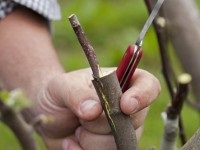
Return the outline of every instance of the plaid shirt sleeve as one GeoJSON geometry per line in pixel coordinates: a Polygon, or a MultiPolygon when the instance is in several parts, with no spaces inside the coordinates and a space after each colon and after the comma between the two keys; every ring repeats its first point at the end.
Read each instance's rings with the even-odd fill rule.
{"type": "Polygon", "coordinates": [[[59,6],[57,2],[57,0],[0,0],[0,20],[2,19],[13,10],[15,6],[20,5],[27,7],[27,8],[31,9],[49,20],[57,20],[61,18],[60,14],[60,10],[59,6]]]}

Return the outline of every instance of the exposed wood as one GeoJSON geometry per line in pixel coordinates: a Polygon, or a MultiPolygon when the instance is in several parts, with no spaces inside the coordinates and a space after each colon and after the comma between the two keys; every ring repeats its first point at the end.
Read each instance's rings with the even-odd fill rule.
{"type": "Polygon", "coordinates": [[[111,128],[112,132],[114,136],[117,147],[118,150],[136,150],[138,149],[137,144],[137,140],[135,131],[132,124],[130,116],[124,114],[121,110],[119,105],[122,93],[120,85],[117,77],[115,72],[112,73],[108,75],[104,76],[100,74],[100,70],[96,56],[93,48],[88,41],[80,24],[76,16],[74,14],[69,17],[70,22],[83,49],[93,72],[93,78],[94,76],[93,84],[95,88],[100,100],[104,111],[111,128]]]}
{"type": "Polygon", "coordinates": [[[121,88],[120,86],[115,72],[112,73],[99,79],[94,79],[93,82],[94,85],[98,95],[100,99],[105,113],[107,117],[107,119],[110,125],[115,138],[116,143],[117,147],[118,150],[134,150],[138,149],[137,146],[137,141],[135,131],[131,122],[130,116],[124,114],[121,110],[119,104],[122,93],[121,88]]]}

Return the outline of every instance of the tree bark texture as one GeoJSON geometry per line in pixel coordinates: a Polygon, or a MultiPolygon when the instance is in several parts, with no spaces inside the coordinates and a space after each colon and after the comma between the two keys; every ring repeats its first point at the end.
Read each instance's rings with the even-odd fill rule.
{"type": "Polygon", "coordinates": [[[182,150],[199,150],[200,148],[200,129],[197,130],[197,131],[191,138],[181,149],[182,150]]]}
{"type": "Polygon", "coordinates": [[[13,132],[16,137],[19,141],[23,150],[37,150],[37,145],[34,138],[33,137],[33,130],[24,120],[20,114],[16,112],[6,105],[0,100],[0,105],[1,121],[3,121],[13,132]]]}
{"type": "Polygon", "coordinates": [[[166,0],[164,6],[165,17],[167,20],[167,28],[169,36],[177,54],[177,55],[180,59],[181,64],[182,64],[185,71],[191,74],[193,79],[192,84],[195,96],[199,99],[200,99],[200,81],[199,83],[200,71],[199,67],[200,65],[200,58],[199,60],[200,52],[200,45],[199,47],[200,39],[200,21],[199,12],[197,6],[197,5],[194,0],[166,0]]]}
{"type": "Polygon", "coordinates": [[[119,103],[122,93],[120,85],[117,77],[115,72],[105,76],[101,77],[100,72],[100,70],[96,56],[93,48],[87,39],[81,26],[76,15],[72,14],[71,16],[70,14],[69,20],[84,51],[87,57],[87,58],[92,70],[94,79],[93,82],[95,88],[100,100],[101,100],[102,106],[105,113],[113,134],[115,139],[116,145],[118,150],[137,150],[137,141],[135,131],[132,125],[131,119],[130,116],[128,116],[122,113],[120,108],[119,103]]]}
{"type": "Polygon", "coordinates": [[[94,86],[101,101],[102,105],[102,106],[107,117],[109,123],[111,127],[112,133],[114,134],[115,140],[117,147],[118,150],[136,150],[137,148],[137,141],[135,131],[131,122],[130,116],[126,115],[122,112],[120,108],[119,103],[122,93],[117,77],[115,72],[112,73],[101,78],[95,78],[93,81],[94,86]]]}
{"type": "Polygon", "coordinates": [[[162,140],[161,149],[162,150],[177,150],[177,147],[176,142],[179,129],[178,124],[178,119],[179,121],[178,117],[176,118],[170,119],[172,118],[168,118],[166,113],[165,112],[161,115],[163,115],[164,125],[164,131],[162,140]]]}

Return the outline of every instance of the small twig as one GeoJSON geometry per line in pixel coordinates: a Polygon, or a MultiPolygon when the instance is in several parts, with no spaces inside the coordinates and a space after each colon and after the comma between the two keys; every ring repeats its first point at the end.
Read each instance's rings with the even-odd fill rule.
{"type": "MultiPolygon", "coordinates": [[[[173,109],[171,111],[175,114],[173,114],[169,112],[168,112],[169,114],[168,115],[172,117],[179,116],[179,135],[181,139],[182,145],[184,145],[187,141],[185,134],[184,127],[182,121],[181,114],[180,114],[181,112],[183,103],[186,101],[186,98],[188,94],[188,87],[190,83],[192,78],[191,77],[189,74],[182,74],[178,79],[178,86],[176,94],[173,101],[172,102],[172,107],[168,109],[173,109]]],[[[171,110],[167,110],[169,111],[171,110]]]]}
{"type": "MultiPolygon", "coordinates": [[[[164,118],[165,124],[163,139],[161,149],[164,150],[176,150],[177,148],[176,142],[176,138],[178,134],[179,130],[178,125],[180,120],[179,120],[183,104],[186,99],[188,92],[188,85],[190,84],[191,80],[191,76],[188,74],[182,74],[178,79],[178,89],[176,93],[175,97],[171,104],[168,108],[166,113],[166,117],[164,118]]],[[[182,132],[181,130],[180,132],[182,132]]]]}
{"type": "Polygon", "coordinates": [[[171,106],[168,108],[167,113],[168,117],[171,119],[177,118],[179,115],[180,117],[180,115],[184,101],[185,101],[188,94],[188,86],[190,83],[192,78],[191,77],[189,74],[182,74],[178,79],[178,86],[176,94],[174,100],[172,102],[171,106]]]}
{"type": "Polygon", "coordinates": [[[36,128],[44,124],[46,124],[54,121],[55,119],[54,120],[53,116],[42,114],[41,114],[37,116],[31,121],[30,125],[34,128],[36,128]]]}
{"type": "Polygon", "coordinates": [[[0,100],[0,105],[1,121],[2,121],[12,130],[19,141],[21,145],[23,150],[37,150],[37,146],[32,135],[32,127],[27,124],[24,120],[21,115],[14,111],[9,107],[3,103],[1,99],[0,100]]]}
{"type": "Polygon", "coordinates": [[[82,47],[87,57],[89,63],[93,72],[93,74],[94,78],[98,78],[100,77],[100,73],[99,64],[96,58],[96,56],[93,48],[87,39],[81,26],[76,16],[77,15],[71,14],[73,15],[69,16],[69,20],[71,24],[73,29],[76,34],[80,44],[82,47]]]}

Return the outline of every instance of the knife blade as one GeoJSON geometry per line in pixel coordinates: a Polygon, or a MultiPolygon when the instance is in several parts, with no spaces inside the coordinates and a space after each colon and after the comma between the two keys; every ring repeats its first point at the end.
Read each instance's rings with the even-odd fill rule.
{"type": "Polygon", "coordinates": [[[124,54],[120,63],[117,68],[116,73],[123,93],[124,92],[127,90],[127,89],[130,83],[130,81],[137,67],[142,56],[142,42],[148,30],[152,23],[159,11],[164,1],[165,0],[158,0],[153,9],[150,15],[144,25],[135,43],[136,44],[130,44],[124,54]]]}

